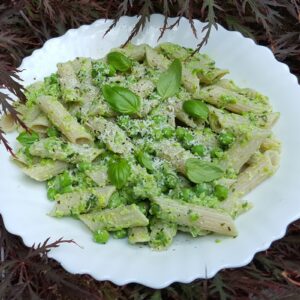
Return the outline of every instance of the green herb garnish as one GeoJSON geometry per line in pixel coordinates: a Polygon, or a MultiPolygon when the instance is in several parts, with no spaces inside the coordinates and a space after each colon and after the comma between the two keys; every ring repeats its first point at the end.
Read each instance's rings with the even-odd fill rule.
{"type": "Polygon", "coordinates": [[[205,120],[207,120],[209,112],[207,105],[200,101],[196,100],[188,100],[184,102],[182,107],[185,112],[189,115],[194,118],[205,120]]]}
{"type": "Polygon", "coordinates": [[[120,86],[114,85],[104,85],[102,88],[103,95],[105,99],[109,104],[114,111],[124,114],[131,114],[136,113],[139,111],[141,104],[140,98],[138,96],[128,89],[120,86]]]}
{"type": "Polygon", "coordinates": [[[120,188],[124,186],[128,180],[129,177],[131,173],[131,169],[129,164],[126,159],[120,159],[119,161],[110,163],[108,170],[108,176],[111,182],[118,188],[120,188]]]}
{"type": "Polygon", "coordinates": [[[159,79],[157,83],[157,90],[160,96],[164,99],[168,98],[175,95],[179,90],[180,89],[182,73],[182,69],[181,62],[177,59],[175,59],[166,71],[160,75],[159,79]]]}
{"type": "Polygon", "coordinates": [[[223,176],[223,170],[218,166],[212,163],[193,158],[191,158],[186,161],[185,165],[186,169],[186,174],[189,179],[193,182],[196,183],[209,182],[217,179],[223,176]]]}
{"type": "Polygon", "coordinates": [[[119,52],[110,52],[107,56],[107,62],[117,70],[123,72],[124,72],[130,69],[132,65],[132,63],[131,59],[130,59],[123,54],[119,52]]]}

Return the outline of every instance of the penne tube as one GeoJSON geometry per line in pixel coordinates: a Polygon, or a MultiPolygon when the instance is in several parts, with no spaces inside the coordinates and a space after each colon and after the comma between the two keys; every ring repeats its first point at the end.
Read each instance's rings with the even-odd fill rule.
{"type": "Polygon", "coordinates": [[[268,97],[267,97],[256,91],[252,89],[248,88],[241,88],[236,85],[232,80],[226,79],[222,79],[215,83],[215,84],[225,89],[233,91],[250,99],[254,101],[258,101],[264,103],[264,104],[269,105],[268,97]]]}
{"type": "Polygon", "coordinates": [[[240,114],[247,113],[245,112],[264,113],[270,110],[270,107],[262,102],[249,100],[248,98],[233,91],[227,90],[221,87],[216,85],[206,87],[202,88],[198,94],[194,94],[194,98],[202,100],[219,108],[224,108],[235,113],[240,114]]]}
{"type": "Polygon", "coordinates": [[[235,172],[239,172],[241,168],[250,158],[260,147],[264,140],[270,135],[270,131],[266,130],[255,129],[250,132],[241,136],[225,153],[225,157],[219,161],[219,165],[225,169],[229,168],[233,168],[235,172]]]}
{"type": "Polygon", "coordinates": [[[84,145],[78,145],[64,142],[64,141],[57,138],[51,138],[46,138],[36,142],[29,147],[29,151],[31,155],[38,156],[44,158],[49,158],[54,160],[58,160],[65,161],[71,163],[88,162],[92,162],[96,157],[100,155],[103,151],[102,149],[95,148],[84,145]]]}
{"type": "Polygon", "coordinates": [[[29,124],[35,120],[41,113],[41,110],[39,106],[37,105],[30,105],[28,106],[24,106],[22,115],[23,113],[24,120],[27,125],[27,123],[29,124]]]}
{"type": "Polygon", "coordinates": [[[170,64],[170,61],[163,55],[159,53],[149,46],[147,46],[145,51],[145,55],[146,61],[149,66],[153,68],[158,69],[162,71],[166,70],[170,64]]]}
{"type": "Polygon", "coordinates": [[[90,230],[94,232],[100,229],[113,230],[118,230],[126,228],[138,227],[143,226],[148,226],[149,222],[145,215],[144,215],[136,204],[129,205],[123,206],[111,209],[105,209],[87,214],[80,215],[79,218],[85,225],[87,225],[90,230]]]}
{"type": "Polygon", "coordinates": [[[149,244],[152,249],[160,251],[165,250],[170,247],[177,232],[177,225],[160,220],[152,220],[152,222],[150,226],[151,233],[150,234],[150,239],[149,244]]]}
{"type": "Polygon", "coordinates": [[[120,52],[126,56],[132,59],[140,62],[144,60],[146,52],[147,45],[145,44],[135,45],[131,43],[128,43],[125,47],[121,48],[115,48],[111,50],[111,52],[118,51],[116,52],[120,52]]]}
{"type": "Polygon", "coordinates": [[[92,101],[97,99],[99,95],[100,92],[98,87],[97,87],[93,84],[92,71],[92,60],[89,58],[76,58],[75,60],[71,62],[73,68],[77,76],[80,83],[80,85],[81,93],[80,98],[83,104],[92,102],[92,101]]]}
{"type": "MultiPolygon", "coordinates": [[[[156,47],[157,51],[165,55],[170,59],[174,59],[176,58],[183,61],[183,70],[188,70],[189,74],[187,78],[199,78],[201,83],[207,84],[211,84],[218,80],[222,77],[228,73],[228,70],[222,70],[215,67],[215,62],[206,55],[205,54],[195,53],[192,57],[193,50],[185,48],[175,44],[168,42],[162,43],[156,47]],[[190,74],[194,76],[191,77],[190,74]]],[[[198,88],[193,92],[196,93],[200,90],[198,88]]],[[[192,92],[193,88],[188,91],[192,92]]],[[[199,86],[199,79],[198,84],[199,86]]]]}
{"type": "Polygon", "coordinates": [[[143,243],[149,242],[150,240],[150,235],[147,227],[145,226],[143,227],[137,227],[129,228],[128,231],[128,240],[130,244],[143,243]]]}
{"type": "Polygon", "coordinates": [[[276,112],[266,113],[260,115],[258,114],[249,114],[241,115],[229,112],[225,110],[217,108],[211,105],[208,105],[209,111],[209,122],[211,127],[213,131],[219,133],[223,130],[227,130],[228,129],[232,131],[237,133],[248,129],[254,126],[259,127],[263,129],[271,129],[275,124],[279,118],[280,114],[276,112]]]}
{"type": "Polygon", "coordinates": [[[201,230],[206,230],[225,235],[233,236],[237,236],[237,231],[234,223],[232,218],[226,213],[218,211],[214,209],[204,207],[194,204],[187,203],[165,197],[154,197],[153,202],[159,206],[159,211],[157,217],[179,225],[181,226],[194,227],[201,230]]]}
{"type": "Polygon", "coordinates": [[[154,146],[157,156],[167,161],[179,172],[185,175],[186,172],[185,165],[186,160],[190,158],[195,158],[195,156],[189,151],[184,149],[180,144],[173,141],[166,140],[159,143],[156,143],[154,146]]]}
{"type": "Polygon", "coordinates": [[[98,134],[98,138],[105,143],[108,149],[115,153],[125,154],[129,154],[133,148],[133,146],[126,134],[118,125],[101,117],[99,117],[88,121],[87,125],[98,134]]]}
{"type": "Polygon", "coordinates": [[[61,173],[67,169],[68,168],[68,164],[64,162],[60,161],[53,161],[49,161],[40,163],[32,165],[33,166],[21,166],[21,170],[27,175],[37,181],[45,181],[61,173]]]}
{"type": "Polygon", "coordinates": [[[48,119],[45,115],[41,113],[41,114],[37,116],[34,120],[29,123],[27,123],[27,126],[34,131],[41,134],[46,133],[48,128],[52,126],[51,125],[48,119]]]}
{"type": "Polygon", "coordinates": [[[57,64],[57,71],[59,78],[60,86],[64,102],[81,102],[82,100],[80,96],[80,83],[77,77],[75,70],[74,70],[71,62],[67,62],[65,63],[61,63],[57,64]]]}
{"type": "Polygon", "coordinates": [[[17,124],[16,124],[14,119],[11,114],[5,114],[1,116],[0,117],[0,128],[4,133],[8,133],[12,132],[17,129],[17,124]]]}
{"type": "Polygon", "coordinates": [[[209,123],[211,127],[214,132],[219,133],[224,130],[230,129],[234,132],[239,132],[241,129],[251,125],[249,121],[246,117],[234,113],[230,113],[224,110],[220,109],[217,108],[211,105],[208,105],[209,111],[209,123]]]}
{"type": "Polygon", "coordinates": [[[82,105],[81,110],[81,111],[83,118],[88,119],[91,117],[100,116],[111,117],[115,117],[118,115],[117,114],[109,105],[104,99],[103,96],[99,95],[96,99],[90,102],[87,102],[82,105]]]}
{"type": "Polygon", "coordinates": [[[239,199],[248,193],[261,183],[274,174],[277,170],[279,166],[279,152],[271,150],[269,150],[263,153],[259,153],[254,154],[250,161],[249,165],[238,175],[237,180],[231,187],[230,192],[227,199],[221,204],[221,208],[225,210],[231,214],[235,216],[241,212],[243,208],[243,202],[239,201],[239,199]]]}
{"type": "Polygon", "coordinates": [[[263,152],[267,151],[268,150],[273,150],[279,152],[280,152],[281,148],[281,142],[276,138],[272,135],[271,136],[266,138],[263,142],[260,147],[260,151],[263,152]]]}
{"type": "Polygon", "coordinates": [[[192,237],[204,236],[210,234],[211,232],[206,230],[200,229],[194,228],[196,227],[179,226],[178,227],[178,231],[185,232],[183,233],[188,233],[192,235],[192,237]]]}
{"type": "Polygon", "coordinates": [[[77,121],[66,109],[62,104],[53,97],[49,96],[39,96],[37,99],[38,104],[41,109],[47,116],[50,120],[68,139],[71,143],[78,144],[90,144],[93,140],[93,138],[82,125],[80,125],[77,121]]]}
{"type": "Polygon", "coordinates": [[[89,176],[97,185],[101,187],[106,185],[108,181],[108,175],[107,170],[109,169],[105,166],[97,166],[92,169],[85,172],[87,176],[89,176]]]}
{"type": "Polygon", "coordinates": [[[93,188],[71,192],[57,195],[55,199],[56,203],[53,209],[50,213],[51,216],[59,217],[66,216],[76,216],[80,214],[87,213],[94,209],[98,209],[105,208],[108,204],[111,195],[115,192],[116,188],[113,186],[108,186],[100,188],[93,188]]]}

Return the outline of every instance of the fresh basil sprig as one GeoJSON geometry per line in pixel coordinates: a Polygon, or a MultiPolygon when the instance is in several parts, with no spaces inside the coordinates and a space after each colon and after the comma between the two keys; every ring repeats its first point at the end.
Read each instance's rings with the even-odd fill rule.
{"type": "Polygon", "coordinates": [[[196,100],[188,100],[184,102],[182,106],[183,110],[189,115],[194,118],[202,119],[203,120],[207,120],[209,112],[207,105],[200,101],[196,100]]]}
{"type": "Polygon", "coordinates": [[[115,162],[115,161],[110,163],[108,169],[108,178],[110,179],[111,183],[115,185],[118,189],[124,186],[128,180],[129,177],[131,173],[131,169],[129,164],[126,159],[120,159],[119,161],[115,162]]]}
{"type": "Polygon", "coordinates": [[[120,86],[114,85],[103,85],[102,89],[103,95],[105,99],[109,104],[114,111],[124,114],[131,114],[136,113],[139,111],[141,104],[140,98],[138,96],[128,89],[120,86]]]}
{"type": "Polygon", "coordinates": [[[132,63],[131,59],[130,59],[121,53],[119,52],[110,52],[107,56],[107,60],[108,64],[112,66],[117,70],[123,72],[127,71],[128,70],[132,67],[132,63]]]}
{"type": "Polygon", "coordinates": [[[137,155],[137,159],[140,164],[148,170],[151,171],[155,170],[154,169],[153,167],[151,158],[149,154],[143,152],[139,152],[137,155]]]}
{"type": "Polygon", "coordinates": [[[204,161],[195,158],[191,158],[186,161],[185,166],[186,170],[186,174],[190,181],[197,183],[210,182],[217,179],[222,177],[224,173],[224,171],[218,166],[212,163],[204,161]]]}
{"type": "Polygon", "coordinates": [[[176,59],[171,63],[171,64],[167,70],[161,74],[157,83],[157,90],[160,96],[164,99],[168,98],[175,95],[178,92],[180,88],[182,75],[182,66],[180,60],[176,59]]]}

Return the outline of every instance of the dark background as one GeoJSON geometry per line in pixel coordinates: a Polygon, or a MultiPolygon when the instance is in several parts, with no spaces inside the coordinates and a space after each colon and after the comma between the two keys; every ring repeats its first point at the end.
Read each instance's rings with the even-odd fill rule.
{"type": "MultiPolygon", "coordinates": [[[[270,47],[277,59],[288,64],[293,74],[300,78],[300,0],[233,0],[229,1],[213,0],[192,0],[188,1],[164,0],[151,1],[147,0],[104,1],[88,0],[36,0],[6,1],[0,0],[0,85],[9,89],[18,96],[22,98],[22,87],[13,80],[17,74],[16,68],[25,56],[30,55],[33,50],[42,46],[47,39],[64,34],[66,30],[90,23],[99,18],[110,18],[116,21],[123,15],[141,15],[140,20],[132,32],[132,36],[140,30],[151,13],[161,13],[167,16],[177,16],[179,23],[181,16],[190,19],[191,29],[196,34],[192,20],[193,18],[208,22],[204,40],[199,40],[199,48],[209,39],[210,29],[218,22],[228,29],[240,31],[244,35],[253,39],[259,44],[270,47]]],[[[243,268],[222,270],[211,280],[197,280],[189,284],[176,283],[162,290],[153,290],[137,284],[131,284],[120,287],[108,282],[99,282],[87,275],[73,275],[68,273],[56,262],[47,258],[47,251],[63,242],[71,242],[62,240],[51,244],[46,242],[35,249],[26,247],[20,238],[7,232],[1,218],[0,223],[0,299],[149,299],[153,300],[166,299],[284,299],[300,300],[300,220],[290,225],[286,236],[272,245],[268,250],[257,254],[252,262],[243,268]]],[[[12,112],[9,99],[0,92],[0,110],[12,112]]],[[[0,130],[0,140],[7,147],[4,134],[0,130]]],[[[162,32],[169,29],[162,23],[162,32]]]]}

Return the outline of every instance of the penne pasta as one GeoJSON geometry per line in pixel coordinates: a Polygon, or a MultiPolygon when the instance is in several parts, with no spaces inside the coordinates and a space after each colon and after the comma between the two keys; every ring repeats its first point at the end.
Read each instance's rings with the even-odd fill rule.
{"type": "Polygon", "coordinates": [[[100,188],[94,188],[66,193],[58,195],[55,199],[56,203],[50,215],[53,216],[58,217],[75,215],[76,216],[81,214],[86,213],[94,209],[98,209],[105,208],[108,204],[109,199],[116,189],[113,185],[100,188]]]}
{"type": "MultiPolygon", "coordinates": [[[[146,44],[136,45],[129,43],[125,47],[112,49],[105,57],[97,59],[82,57],[58,65],[57,72],[26,88],[27,103],[22,104],[18,101],[13,104],[22,121],[30,128],[29,132],[17,127],[21,132],[17,137],[19,147],[13,160],[26,175],[38,181],[46,181],[48,198],[56,203],[49,215],[55,217],[73,217],[82,221],[93,233],[93,240],[98,243],[106,243],[111,235],[115,238],[127,237],[130,245],[145,243],[154,250],[165,250],[169,248],[178,232],[189,233],[193,238],[215,233],[235,237],[238,232],[232,219],[250,208],[250,203],[240,200],[255,187],[275,173],[279,165],[279,156],[281,145],[271,131],[279,116],[279,112],[273,112],[267,97],[252,89],[238,87],[233,81],[223,78],[229,71],[215,67],[215,63],[208,55],[168,42],[153,48],[146,44]]],[[[16,128],[10,115],[0,118],[0,130],[11,131],[16,128]]]]}
{"type": "Polygon", "coordinates": [[[219,212],[213,209],[202,207],[198,205],[185,203],[164,197],[154,197],[153,202],[159,206],[158,217],[168,221],[182,226],[193,227],[222,234],[224,235],[235,236],[237,235],[237,231],[234,224],[232,219],[227,213],[219,212]]]}
{"type": "Polygon", "coordinates": [[[242,114],[247,112],[262,113],[270,111],[270,107],[264,103],[257,101],[256,102],[252,101],[243,95],[241,95],[233,91],[227,90],[221,87],[216,85],[206,87],[202,88],[198,94],[194,94],[194,97],[204,101],[219,108],[224,108],[230,111],[238,114],[242,114]]]}
{"type": "Polygon", "coordinates": [[[98,138],[106,144],[107,148],[113,152],[118,153],[129,153],[133,147],[131,143],[123,130],[115,124],[101,117],[98,117],[88,121],[87,125],[93,130],[99,134],[98,138]]]}
{"type": "Polygon", "coordinates": [[[125,228],[130,228],[134,227],[147,226],[149,222],[145,215],[139,210],[138,205],[132,204],[127,206],[119,207],[112,209],[105,209],[87,214],[80,215],[79,219],[93,231],[101,229],[112,230],[119,230],[125,228]]]}
{"type": "Polygon", "coordinates": [[[54,160],[58,160],[65,161],[70,163],[85,162],[91,162],[104,151],[97,148],[87,147],[84,145],[78,145],[64,142],[64,141],[57,138],[46,138],[36,142],[29,147],[29,151],[31,155],[40,157],[45,158],[49,158],[54,160]]]}
{"type": "Polygon", "coordinates": [[[131,244],[142,243],[146,243],[150,241],[150,235],[147,227],[145,226],[141,227],[133,227],[128,229],[128,242],[131,244]]]}
{"type": "Polygon", "coordinates": [[[242,167],[250,158],[260,147],[264,140],[270,135],[270,131],[266,130],[254,130],[247,134],[246,134],[238,140],[230,147],[228,151],[225,152],[225,157],[219,161],[219,165],[225,169],[229,168],[233,168],[237,173],[242,167]]]}
{"type": "Polygon", "coordinates": [[[21,166],[21,170],[27,175],[33,179],[37,181],[45,181],[61,173],[67,169],[68,168],[68,164],[64,162],[60,161],[52,161],[50,160],[45,162],[34,164],[30,166],[21,166]]]}
{"type": "Polygon", "coordinates": [[[277,151],[269,150],[263,153],[259,153],[254,154],[248,166],[239,174],[235,183],[231,187],[231,191],[226,201],[222,202],[221,208],[227,211],[232,215],[235,216],[240,213],[244,209],[243,204],[239,199],[251,191],[261,183],[274,174],[277,170],[279,166],[279,154],[277,151]]]}
{"type": "Polygon", "coordinates": [[[150,230],[151,230],[149,243],[150,247],[156,250],[160,251],[165,250],[170,247],[177,232],[177,226],[178,225],[159,220],[153,220],[150,226],[150,230]]]}
{"type": "Polygon", "coordinates": [[[65,63],[59,63],[57,66],[57,71],[59,78],[60,86],[64,102],[81,102],[82,100],[80,94],[80,83],[78,79],[75,71],[73,67],[71,62],[67,62],[65,63]]]}
{"type": "Polygon", "coordinates": [[[41,109],[48,117],[53,124],[62,131],[62,132],[68,139],[71,143],[78,144],[90,144],[93,139],[92,137],[83,126],[79,124],[75,118],[68,112],[62,104],[53,97],[49,96],[40,96],[37,100],[38,104],[41,109]]]}

